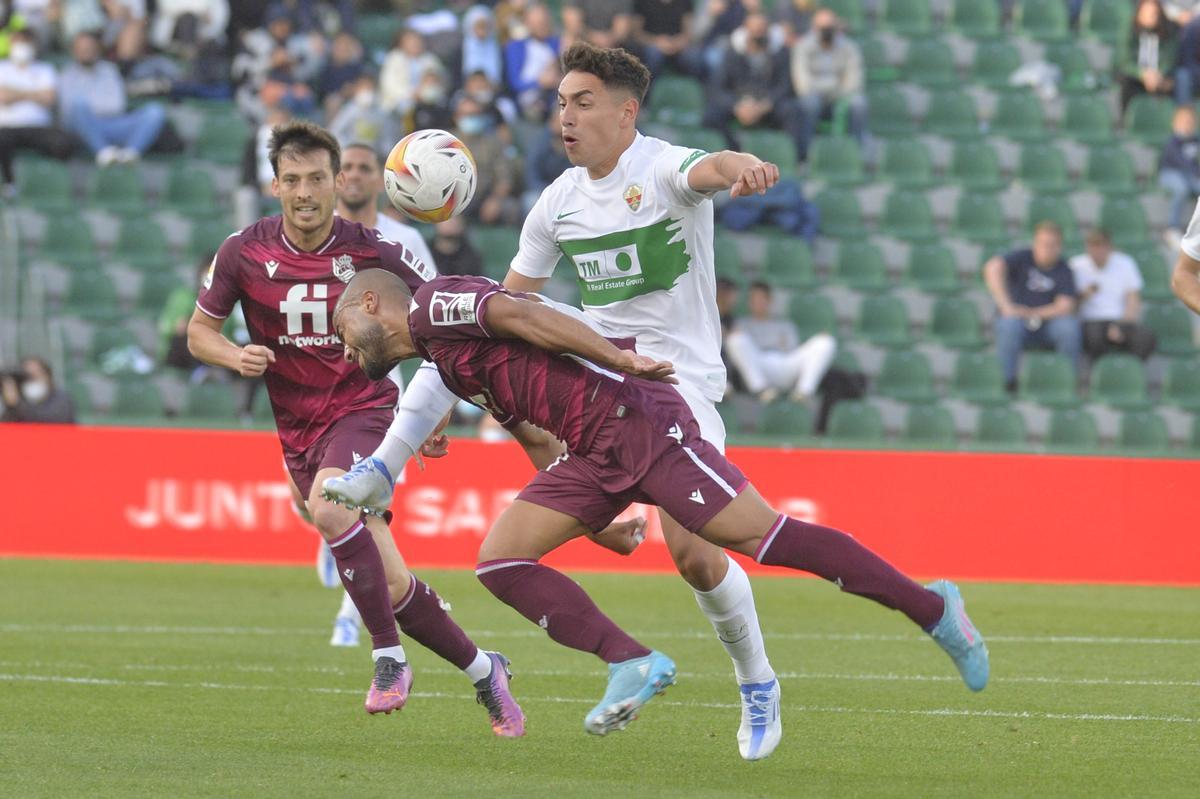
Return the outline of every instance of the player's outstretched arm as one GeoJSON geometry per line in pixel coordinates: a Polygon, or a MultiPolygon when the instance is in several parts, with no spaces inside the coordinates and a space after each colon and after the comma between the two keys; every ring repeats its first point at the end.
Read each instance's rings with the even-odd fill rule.
{"type": "Polygon", "coordinates": [[[201,362],[230,369],[245,377],[261,376],[275,359],[273,351],[262,345],[249,344],[240,347],[225,337],[221,331],[224,321],[211,316],[197,309],[189,322],[187,329],[189,352],[201,362]]]}
{"type": "Polygon", "coordinates": [[[688,186],[696,192],[712,192],[730,189],[732,197],[744,196],[756,193],[763,194],[779,182],[780,174],[777,165],[763,161],[752,154],[730,151],[723,151],[705,156],[687,174],[688,186]]]}
{"type": "Polygon", "coordinates": [[[1171,282],[1172,289],[1176,296],[1182,301],[1194,312],[1200,314],[1200,262],[1185,253],[1181,252],[1175,266],[1171,282]]]}

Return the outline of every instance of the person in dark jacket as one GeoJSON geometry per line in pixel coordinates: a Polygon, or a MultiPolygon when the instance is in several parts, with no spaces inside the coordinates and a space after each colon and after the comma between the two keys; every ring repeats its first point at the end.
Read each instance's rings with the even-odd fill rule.
{"type": "Polygon", "coordinates": [[[1196,111],[1190,106],[1181,106],[1175,111],[1172,123],[1172,134],[1163,147],[1159,165],[1159,185],[1169,193],[1168,228],[1177,233],[1182,232],[1187,202],[1200,195],[1200,139],[1197,135],[1196,111]]]}
{"type": "Polygon", "coordinates": [[[6,374],[0,377],[0,391],[3,401],[3,414],[0,421],[11,422],[30,422],[70,424],[75,422],[74,406],[68,394],[56,386],[50,366],[42,358],[30,357],[23,360],[19,374],[6,374]]]}
{"type": "Polygon", "coordinates": [[[1137,4],[1127,37],[1119,43],[1118,68],[1120,79],[1120,105],[1122,114],[1132,96],[1143,93],[1169,96],[1175,88],[1175,74],[1180,44],[1179,27],[1167,17],[1159,0],[1142,0],[1137,4]]]}

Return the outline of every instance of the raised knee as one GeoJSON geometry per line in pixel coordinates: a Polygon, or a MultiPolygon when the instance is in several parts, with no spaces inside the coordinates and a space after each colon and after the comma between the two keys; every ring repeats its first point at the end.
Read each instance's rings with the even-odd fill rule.
{"type": "Polygon", "coordinates": [[[704,548],[696,548],[680,554],[675,559],[676,566],[682,578],[697,591],[708,591],[720,584],[728,568],[726,555],[718,549],[704,548]]]}
{"type": "Polygon", "coordinates": [[[357,514],[333,503],[321,501],[316,503],[310,503],[310,512],[313,524],[321,535],[327,540],[335,538],[345,532],[358,518],[357,514]]]}

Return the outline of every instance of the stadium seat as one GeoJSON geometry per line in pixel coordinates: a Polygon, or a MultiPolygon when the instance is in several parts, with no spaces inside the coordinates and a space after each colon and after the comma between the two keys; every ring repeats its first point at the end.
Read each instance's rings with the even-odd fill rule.
{"type": "Polygon", "coordinates": [[[820,212],[820,229],[823,234],[837,238],[861,238],[867,233],[862,221],[861,210],[858,199],[853,191],[837,188],[828,188],[819,193],[815,198],[815,202],[820,212]]]}
{"type": "MultiPolygon", "coordinates": [[[[470,229],[470,237],[473,244],[483,257],[486,276],[502,281],[507,273],[511,262],[518,250],[520,233],[518,229],[499,226],[474,225],[470,229]]],[[[714,241],[724,238],[718,234],[714,241]]],[[[722,265],[718,259],[718,272],[722,265]]]]}
{"type": "Polygon", "coordinates": [[[797,292],[792,295],[789,305],[788,317],[797,326],[801,340],[805,340],[819,332],[837,334],[837,321],[836,312],[831,300],[825,295],[807,292],[797,292]]]}
{"type": "Polygon", "coordinates": [[[254,392],[251,405],[251,414],[254,421],[260,424],[274,427],[274,414],[268,393],[263,386],[254,392]]]}
{"type": "Polygon", "coordinates": [[[1062,41],[1068,38],[1069,34],[1066,3],[1061,3],[1054,0],[1022,0],[1014,13],[1017,31],[1025,34],[1036,40],[1044,42],[1062,41]]]}
{"type": "Polygon", "coordinates": [[[157,313],[161,311],[171,293],[182,284],[178,276],[173,270],[153,270],[143,273],[137,296],[137,307],[146,312],[157,313]]]}
{"type": "Polygon", "coordinates": [[[834,275],[834,280],[858,291],[871,292],[884,291],[889,285],[886,263],[881,250],[873,244],[863,241],[849,241],[841,243],[834,275]]]}
{"type": "Polygon", "coordinates": [[[118,380],[112,411],[113,415],[128,418],[132,421],[137,421],[142,424],[152,424],[163,419],[165,415],[165,405],[160,390],[151,380],[142,378],[118,380]]]}
{"type": "Polygon", "coordinates": [[[822,6],[834,11],[848,30],[853,33],[862,30],[865,26],[865,17],[862,0],[824,0],[822,6]]]}
{"type": "Polygon", "coordinates": [[[882,417],[878,409],[868,403],[860,401],[843,401],[836,404],[830,413],[827,432],[831,444],[855,446],[880,446],[886,441],[882,417]]]}
{"type": "Polygon", "coordinates": [[[954,449],[958,446],[953,417],[947,409],[938,405],[915,405],[908,409],[901,440],[906,445],[923,449],[954,449]]]}
{"type": "Polygon", "coordinates": [[[890,61],[886,46],[877,38],[873,36],[863,36],[857,40],[862,54],[867,83],[873,85],[895,82],[899,77],[899,71],[890,61]]]}
{"type": "Polygon", "coordinates": [[[930,0],[886,0],[880,18],[880,26],[909,37],[919,37],[929,35],[932,31],[932,17],[930,7],[930,0]]]}
{"type": "Polygon", "coordinates": [[[1117,246],[1124,247],[1147,241],[1150,237],[1150,231],[1144,208],[1136,198],[1110,197],[1104,199],[1100,212],[1100,224],[1110,235],[1117,246]]]}
{"type": "Polygon", "coordinates": [[[1092,400],[1123,409],[1140,409],[1150,405],[1145,376],[1141,362],[1135,356],[1124,354],[1107,354],[1094,361],[1090,377],[1091,395],[1092,400]]]}
{"type": "Polygon", "coordinates": [[[681,128],[678,140],[680,146],[702,150],[706,152],[718,152],[726,148],[726,141],[723,135],[714,130],[703,128],[681,128]]]}
{"type": "Polygon", "coordinates": [[[942,297],[935,303],[929,328],[929,336],[946,347],[962,350],[973,350],[982,347],[985,342],[981,332],[982,325],[978,310],[971,300],[952,297],[942,297]]]}
{"type": "Polygon", "coordinates": [[[689,77],[669,75],[665,75],[655,80],[652,94],[650,98],[652,116],[656,121],[667,124],[687,126],[699,126],[705,105],[704,88],[698,80],[689,77]]]}
{"type": "Polygon", "coordinates": [[[1172,360],[1167,368],[1162,389],[1162,404],[1177,407],[1195,413],[1200,411],[1200,361],[1190,360],[1172,360]]]}
{"type": "Polygon", "coordinates": [[[1142,322],[1157,336],[1157,353],[1172,357],[1193,355],[1195,351],[1191,315],[1186,308],[1173,304],[1147,305],[1142,322]]]}
{"type": "MultiPolygon", "coordinates": [[[[1007,92],[1015,89],[1009,82],[1012,74],[1023,65],[1024,60],[1019,49],[1008,40],[980,42],[976,49],[971,71],[974,81],[994,91],[1007,92]]],[[[989,0],[974,0],[991,6],[994,14],[997,4],[989,0]]]]}
{"type": "Polygon", "coordinates": [[[903,348],[911,345],[908,314],[904,303],[897,297],[886,295],[866,297],[860,306],[856,329],[861,338],[875,345],[890,348],[903,348]]]}
{"type": "Polygon", "coordinates": [[[1133,4],[1125,0],[1088,0],[1081,15],[1080,28],[1110,46],[1115,48],[1128,35],[1133,4]]]}
{"type": "Polygon", "coordinates": [[[90,178],[89,201],[97,207],[115,214],[129,216],[144,214],[146,209],[142,176],[140,171],[135,165],[112,165],[96,169],[90,178]]]}
{"type": "Polygon", "coordinates": [[[106,356],[111,352],[138,345],[138,340],[135,334],[131,331],[117,323],[98,325],[93,337],[88,355],[92,364],[99,367],[103,362],[106,356]]]}
{"type": "Polygon", "coordinates": [[[951,390],[954,395],[975,404],[988,405],[1007,404],[1010,399],[1005,389],[1003,372],[998,359],[994,353],[976,352],[964,352],[958,356],[952,377],[951,390]]]}
{"type": "Polygon", "coordinates": [[[954,181],[969,191],[991,192],[1002,188],[1005,184],[1000,172],[999,158],[994,147],[984,139],[972,141],[961,141],[955,144],[948,175],[954,181]]]}
{"type": "Polygon", "coordinates": [[[884,138],[896,138],[912,136],[916,131],[916,126],[910,114],[907,100],[904,94],[888,87],[867,87],[867,94],[871,117],[870,121],[871,133],[884,138]]]}
{"type": "Polygon", "coordinates": [[[896,237],[915,242],[928,242],[937,238],[937,232],[934,224],[932,211],[925,194],[900,189],[894,191],[886,198],[879,224],[880,230],[896,237]]]}
{"type": "Polygon", "coordinates": [[[93,264],[96,260],[96,246],[91,227],[83,217],[68,212],[53,214],[49,217],[39,252],[45,258],[67,264],[93,264]]]}
{"type": "Polygon", "coordinates": [[[1023,416],[1008,406],[984,407],[977,418],[974,439],[977,444],[990,448],[1001,449],[1020,449],[1026,444],[1026,429],[1023,416]]]}
{"type": "Polygon", "coordinates": [[[1073,407],[1079,404],[1076,388],[1076,377],[1070,361],[1067,357],[1056,353],[1037,351],[1026,351],[1022,353],[1020,365],[1019,389],[1021,397],[1044,405],[1056,407],[1073,407]]]}
{"type": "Polygon", "coordinates": [[[1099,443],[1099,437],[1095,420],[1088,412],[1078,409],[1056,409],[1050,417],[1046,443],[1050,449],[1082,453],[1095,452],[1099,443]]]}
{"type": "Polygon", "coordinates": [[[72,188],[69,167],[64,163],[43,158],[33,159],[24,158],[19,160],[16,167],[17,197],[21,205],[47,212],[64,211],[76,205],[78,201],[72,188]]]}
{"type": "Polygon", "coordinates": [[[1095,91],[1096,78],[1092,73],[1091,65],[1086,52],[1073,41],[1066,41],[1048,45],[1045,52],[1045,59],[1059,68],[1061,72],[1060,87],[1065,92],[1076,92],[1095,91]]]}
{"type": "Polygon", "coordinates": [[[924,127],[928,132],[954,139],[977,139],[980,134],[979,116],[975,99],[969,94],[957,89],[944,89],[931,95],[924,122],[924,127]]]}
{"type": "Polygon", "coordinates": [[[1068,96],[1060,130],[1075,140],[1087,144],[1109,143],[1113,138],[1113,114],[1107,102],[1102,98],[1093,94],[1068,96]]]}
{"type": "Polygon", "coordinates": [[[994,0],[955,0],[948,22],[950,29],[965,36],[976,39],[991,39],[1001,36],[999,6],[994,0]]]}
{"type": "Polygon", "coordinates": [[[377,54],[381,57],[390,49],[397,33],[405,21],[396,14],[366,14],[360,12],[358,19],[357,32],[364,47],[369,53],[377,54]]]}
{"type": "Polygon", "coordinates": [[[931,368],[928,358],[919,351],[911,350],[896,350],[888,353],[884,359],[880,372],[875,384],[875,389],[880,395],[903,402],[920,403],[932,401],[937,397],[931,368]]]}
{"type": "Polygon", "coordinates": [[[1090,148],[1084,177],[1086,182],[1103,195],[1110,196],[1137,194],[1136,172],[1133,160],[1129,153],[1119,146],[1100,145],[1090,148]]]}
{"type": "Polygon", "coordinates": [[[115,258],[140,269],[155,270],[167,270],[175,265],[175,260],[170,254],[167,240],[159,224],[151,216],[138,218],[127,218],[122,221],[114,253],[115,258]]]}
{"type": "Polygon", "coordinates": [[[1010,240],[1002,208],[998,199],[994,194],[982,192],[965,192],[959,196],[956,213],[954,230],[970,241],[981,244],[988,250],[997,250],[1006,246],[1010,240]]]}
{"type": "Polygon", "coordinates": [[[1170,99],[1146,94],[1138,94],[1131,99],[1126,110],[1126,124],[1128,134],[1135,139],[1158,150],[1171,134],[1171,126],[1175,105],[1170,99]]]}
{"type": "Polygon", "coordinates": [[[928,294],[955,294],[961,289],[958,277],[955,257],[952,251],[940,244],[913,245],[910,251],[905,276],[906,281],[928,294]]]}
{"type": "Polygon", "coordinates": [[[803,439],[811,436],[813,427],[812,411],[805,405],[786,399],[781,399],[766,405],[763,409],[758,421],[757,431],[763,434],[777,436],[786,439],[803,439]]]}
{"type": "Polygon", "coordinates": [[[190,235],[189,246],[189,251],[194,258],[211,257],[220,247],[227,237],[238,231],[232,225],[221,220],[206,220],[193,223],[190,235]]]}
{"type": "Polygon", "coordinates": [[[190,218],[205,218],[217,216],[222,213],[221,208],[217,201],[217,194],[212,176],[208,171],[190,166],[185,162],[178,162],[172,168],[169,174],[165,198],[167,206],[190,218]]]}
{"type": "Polygon", "coordinates": [[[1075,213],[1068,201],[1062,197],[1052,196],[1035,196],[1031,198],[1027,213],[1026,231],[1031,234],[1036,225],[1044,221],[1054,222],[1061,228],[1065,242],[1079,239],[1079,233],[1075,217],[1075,213]]]}
{"type": "MultiPolygon", "coordinates": [[[[931,89],[952,87],[960,83],[953,52],[945,42],[931,38],[911,38],[904,64],[904,77],[909,81],[931,89]]],[[[892,8],[892,1],[887,6],[892,8]]]]}
{"type": "Polygon", "coordinates": [[[222,419],[233,420],[237,414],[237,403],[231,385],[223,383],[208,382],[189,386],[185,406],[185,414],[190,417],[201,419],[222,419]]]}
{"type": "Polygon", "coordinates": [[[767,241],[764,274],[769,282],[782,288],[797,289],[808,289],[818,284],[811,249],[803,239],[787,236],[772,236],[767,241]]]}
{"type": "Polygon", "coordinates": [[[119,300],[113,282],[104,271],[98,269],[76,270],[72,275],[64,305],[70,312],[89,320],[99,321],[119,318],[121,311],[119,300]]]}
{"type": "Polygon", "coordinates": [[[837,186],[853,186],[861,184],[865,181],[860,144],[850,137],[819,137],[813,142],[808,155],[809,179],[821,181],[837,186]]]}
{"type": "Polygon", "coordinates": [[[253,133],[242,117],[231,109],[228,113],[208,115],[203,122],[195,143],[195,155],[200,158],[227,166],[236,166],[241,163],[248,143],[253,133]]]}
{"type": "Polygon", "coordinates": [[[1136,261],[1143,280],[1142,298],[1146,300],[1155,301],[1174,301],[1174,295],[1170,287],[1170,272],[1161,247],[1156,241],[1143,245],[1127,247],[1126,252],[1136,261]]]}
{"type": "MultiPolygon", "coordinates": [[[[743,254],[736,240],[727,235],[714,235],[714,267],[717,275],[741,283],[745,276],[745,268],[743,254]]],[[[515,255],[519,244],[519,232],[513,229],[518,238],[512,245],[512,252],[504,266],[507,273],[507,265],[515,255]]]]}
{"type": "Polygon", "coordinates": [[[1121,415],[1117,443],[1120,449],[1129,453],[1159,454],[1169,449],[1170,439],[1166,424],[1160,415],[1151,411],[1129,411],[1121,415]]]}
{"type": "Polygon", "coordinates": [[[736,403],[731,401],[724,401],[716,404],[717,411],[725,427],[727,434],[732,436],[740,433],[745,432],[744,425],[736,403]]]}
{"type": "Polygon", "coordinates": [[[990,133],[1003,135],[1018,141],[1033,141],[1044,140],[1047,136],[1042,105],[1036,96],[1027,90],[1004,93],[999,96],[995,113],[990,121],[990,133]]]}
{"type": "Polygon", "coordinates": [[[751,129],[740,131],[737,135],[741,146],[744,151],[752,153],[762,159],[776,164],[783,175],[795,175],[798,165],[796,143],[789,135],[781,131],[764,129],[751,129]]]}
{"type": "Polygon", "coordinates": [[[1073,188],[1073,182],[1068,175],[1066,160],[1061,150],[1052,144],[1044,143],[1030,143],[1022,147],[1016,176],[1036,194],[1062,194],[1073,188]]]}

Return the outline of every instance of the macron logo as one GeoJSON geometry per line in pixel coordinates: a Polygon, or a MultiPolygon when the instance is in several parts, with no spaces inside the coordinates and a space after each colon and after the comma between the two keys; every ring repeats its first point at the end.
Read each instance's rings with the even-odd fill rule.
{"type": "Polygon", "coordinates": [[[352,582],[354,578],[354,569],[350,568],[343,569],[343,574],[348,581],[352,582]]]}
{"type": "Polygon", "coordinates": [[[548,629],[548,619],[546,615],[543,615],[538,622],[539,627],[543,629],[548,629]]]}
{"type": "Polygon", "coordinates": [[[696,489],[689,495],[689,499],[694,502],[702,505],[706,504],[704,499],[699,489],[696,489]]]}
{"type": "Polygon", "coordinates": [[[273,260],[268,261],[264,262],[264,266],[268,274],[269,278],[273,278],[276,271],[279,265],[277,261],[273,260]]]}
{"type": "Polygon", "coordinates": [[[676,440],[677,443],[682,443],[683,432],[679,424],[677,422],[668,430],[667,435],[676,440]]]}
{"type": "Polygon", "coordinates": [[[357,464],[362,461],[362,457],[359,453],[352,451],[352,460],[353,464],[357,464]]]}

